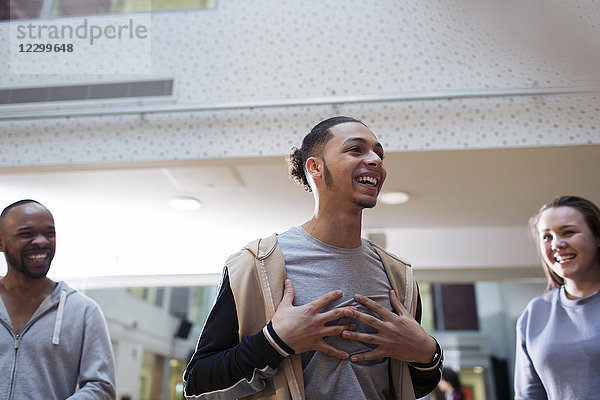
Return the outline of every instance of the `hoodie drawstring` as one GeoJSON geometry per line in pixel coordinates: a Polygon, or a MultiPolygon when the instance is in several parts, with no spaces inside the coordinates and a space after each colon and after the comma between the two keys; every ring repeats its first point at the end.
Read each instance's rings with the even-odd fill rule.
{"type": "Polygon", "coordinates": [[[52,344],[57,345],[59,344],[60,340],[59,338],[61,329],[65,302],[67,294],[66,290],[61,290],[59,302],[56,319],[53,336],[52,340],[52,344]]]}

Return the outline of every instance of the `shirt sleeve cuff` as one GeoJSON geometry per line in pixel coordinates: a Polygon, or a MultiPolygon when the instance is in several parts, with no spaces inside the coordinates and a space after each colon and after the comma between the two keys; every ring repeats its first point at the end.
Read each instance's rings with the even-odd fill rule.
{"type": "Polygon", "coordinates": [[[295,353],[292,349],[283,342],[277,334],[274,329],[270,321],[262,330],[264,335],[267,340],[271,345],[278,353],[284,357],[287,357],[295,353]]]}

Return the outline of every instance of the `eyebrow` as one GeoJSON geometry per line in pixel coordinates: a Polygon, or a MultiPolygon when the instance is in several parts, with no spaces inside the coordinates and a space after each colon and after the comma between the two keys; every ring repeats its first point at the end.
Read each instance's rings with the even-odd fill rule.
{"type": "MultiPolygon", "coordinates": [[[[343,143],[343,145],[345,145],[350,142],[357,141],[367,144],[369,142],[365,139],[361,137],[348,137],[343,143]]],[[[383,147],[380,142],[375,143],[375,147],[378,147],[382,149],[383,151],[383,147]]]]}
{"type": "MultiPolygon", "coordinates": [[[[560,225],[559,230],[567,228],[571,228],[575,227],[576,229],[577,225],[573,224],[567,224],[562,226],[561,227],[560,225]]],[[[546,228],[542,230],[539,232],[544,232],[551,231],[551,229],[550,228],[546,228]]]]}
{"type": "MultiPolygon", "coordinates": [[[[18,232],[29,230],[33,228],[30,226],[22,226],[17,228],[17,232],[18,232]]],[[[50,225],[46,227],[50,229],[55,229],[55,227],[54,225],[50,225]]]]}
{"type": "Polygon", "coordinates": [[[560,229],[570,228],[577,227],[577,225],[573,224],[567,224],[562,226],[561,225],[560,229]]]}

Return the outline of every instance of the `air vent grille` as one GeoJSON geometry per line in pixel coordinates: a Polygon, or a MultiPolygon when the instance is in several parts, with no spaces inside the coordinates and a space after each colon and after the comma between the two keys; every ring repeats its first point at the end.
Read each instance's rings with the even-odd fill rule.
{"type": "Polygon", "coordinates": [[[112,99],[134,98],[147,97],[170,96],[173,92],[173,79],[166,80],[158,80],[94,84],[58,86],[4,89],[0,89],[0,105],[16,104],[87,100],[112,99]]]}

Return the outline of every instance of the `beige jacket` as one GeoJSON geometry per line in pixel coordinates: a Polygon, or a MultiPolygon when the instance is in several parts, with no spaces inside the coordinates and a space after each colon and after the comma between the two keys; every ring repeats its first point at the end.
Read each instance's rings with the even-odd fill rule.
{"type": "MultiPolygon", "coordinates": [[[[271,319],[283,296],[284,283],[286,275],[284,258],[275,234],[267,238],[255,240],[227,260],[230,284],[236,304],[240,341],[244,336],[252,335],[261,330],[271,319]],[[254,268],[248,267],[254,264],[254,268]]],[[[300,355],[296,354],[284,359],[275,375],[268,380],[266,388],[260,392],[246,398],[248,399],[293,400],[305,399],[303,376],[300,355]]],[[[410,264],[372,244],[382,261],[387,275],[392,287],[407,310],[414,316],[416,312],[418,292],[410,264]]],[[[395,359],[390,359],[391,380],[396,398],[403,400],[414,400],[415,396],[409,370],[405,363],[395,359]]]]}

